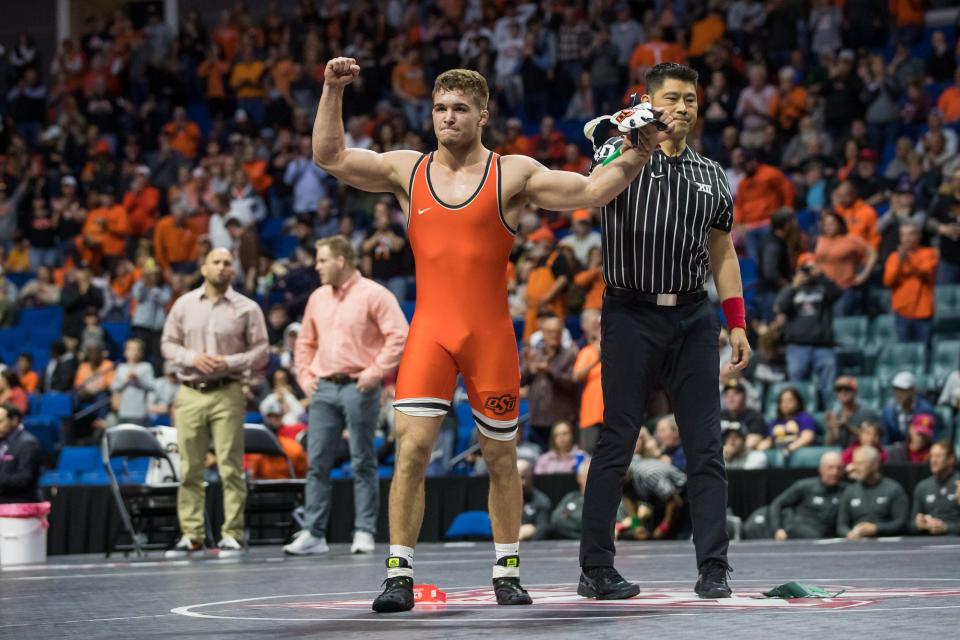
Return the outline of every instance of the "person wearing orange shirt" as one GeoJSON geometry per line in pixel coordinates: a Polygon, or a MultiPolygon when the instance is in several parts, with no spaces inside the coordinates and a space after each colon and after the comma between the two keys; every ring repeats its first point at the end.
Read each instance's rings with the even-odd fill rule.
{"type": "Polygon", "coordinates": [[[895,315],[895,326],[898,342],[916,342],[929,343],[934,309],[934,286],[939,255],[936,249],[920,246],[921,230],[913,224],[902,224],[900,228],[900,245],[897,252],[889,256],[885,265],[883,277],[884,285],[892,289],[892,298],[891,305],[895,315]]]}
{"type": "Polygon", "coordinates": [[[592,247],[588,255],[588,266],[574,276],[574,283],[585,291],[585,297],[583,305],[583,310],[601,310],[605,286],[602,271],[602,247],[592,247]]]}
{"type": "Polygon", "coordinates": [[[95,435],[95,431],[107,427],[103,419],[109,410],[110,389],[115,376],[114,363],[104,358],[105,348],[99,344],[91,344],[84,351],[85,359],[77,370],[74,381],[77,406],[75,414],[65,438],[67,443],[71,444],[86,440],[95,435]]]}
{"type": "Polygon", "coordinates": [[[851,182],[845,180],[834,190],[831,200],[834,211],[844,219],[849,233],[861,237],[876,251],[880,248],[881,236],[877,228],[878,217],[875,209],[860,198],[855,185],[851,182]]]}
{"type": "Polygon", "coordinates": [[[235,58],[240,38],[240,31],[233,23],[230,11],[225,9],[221,11],[218,25],[214,29],[211,34],[212,41],[219,47],[227,61],[231,61],[235,58]]]}
{"type": "Polygon", "coordinates": [[[500,144],[496,147],[495,152],[500,155],[532,155],[533,151],[533,145],[530,139],[522,134],[522,123],[520,119],[515,117],[510,117],[506,123],[506,135],[500,144]]]}
{"type": "Polygon", "coordinates": [[[808,113],[808,98],[806,90],[796,84],[796,71],[788,66],[781,69],[778,74],[779,84],[778,89],[770,103],[770,116],[782,133],[791,135],[795,134],[799,121],[808,113]]]}
{"type": "Polygon", "coordinates": [[[157,224],[154,233],[154,257],[167,279],[173,272],[188,274],[195,272],[199,256],[199,239],[197,235],[187,222],[187,213],[181,205],[175,203],[172,207],[171,215],[163,217],[157,224]]]}
{"type": "Polygon", "coordinates": [[[16,371],[20,380],[21,387],[28,393],[33,393],[38,390],[39,382],[39,377],[37,373],[32,370],[33,360],[31,353],[21,353],[18,357],[16,363],[16,371]]]}
{"type": "Polygon", "coordinates": [[[637,46],[632,53],[628,66],[631,72],[635,69],[640,68],[647,70],[658,64],[666,62],[687,63],[687,52],[680,46],[671,42],[667,42],[662,39],[662,29],[658,26],[652,26],[648,31],[648,38],[646,42],[637,46]]]}
{"type": "Polygon", "coordinates": [[[941,93],[937,103],[937,108],[942,114],[944,122],[948,124],[955,124],[960,122],[960,66],[954,71],[954,84],[947,88],[941,93]]]}
{"type": "Polygon", "coordinates": [[[431,106],[425,78],[426,74],[424,66],[421,60],[420,50],[414,46],[406,53],[405,57],[394,66],[391,76],[391,84],[393,93],[401,100],[408,123],[412,128],[419,129],[429,114],[431,106]]]}
{"type": "Polygon", "coordinates": [[[889,19],[895,24],[894,37],[895,41],[910,45],[918,42],[922,36],[925,22],[925,0],[889,0],[888,5],[889,19]]]}
{"type": "Polygon", "coordinates": [[[562,254],[555,249],[556,242],[555,235],[549,229],[541,227],[529,235],[527,239],[533,244],[530,260],[535,264],[528,277],[525,293],[527,307],[525,317],[524,342],[538,330],[540,313],[548,312],[557,317],[563,322],[566,316],[566,309],[564,293],[569,282],[570,267],[562,254]]]}
{"type": "Polygon", "coordinates": [[[867,281],[876,261],[877,253],[861,237],[848,233],[845,220],[833,211],[825,211],[821,217],[820,231],[815,250],[816,265],[827,277],[845,291],[834,307],[834,315],[839,316],[855,314],[861,306],[862,292],[859,288],[867,281]]]}
{"type": "Polygon", "coordinates": [[[715,4],[709,8],[707,15],[692,24],[689,48],[689,57],[694,58],[704,56],[713,44],[722,38],[726,29],[726,22],[715,4]]]}
{"type": "Polygon", "coordinates": [[[179,106],[174,109],[172,122],[166,124],[162,131],[170,140],[170,147],[181,154],[185,158],[191,161],[196,157],[201,139],[201,132],[197,124],[188,119],[186,110],[179,106]]]}
{"type": "Polygon", "coordinates": [[[198,77],[205,78],[206,86],[206,97],[208,109],[211,118],[221,117],[225,119],[229,118],[232,113],[231,105],[226,90],[226,79],[231,67],[230,62],[221,56],[222,49],[214,42],[210,47],[206,58],[197,69],[198,77]]]}
{"type": "Polygon", "coordinates": [[[774,212],[781,207],[793,207],[795,196],[794,186],[782,171],[772,166],[759,162],[755,151],[745,148],[742,155],[742,166],[745,176],[737,187],[734,203],[734,221],[744,231],[748,255],[759,262],[763,243],[770,231],[770,221],[774,212]]]}
{"type": "Polygon", "coordinates": [[[131,235],[138,238],[145,236],[154,228],[157,219],[160,196],[159,191],[149,184],[150,172],[148,167],[141,165],[135,170],[134,177],[131,183],[130,190],[123,196],[122,205],[127,211],[131,235]]]}
{"type": "Polygon", "coordinates": [[[581,448],[587,453],[592,455],[602,428],[604,409],[601,380],[601,361],[599,321],[599,311],[588,310],[583,312],[581,323],[584,327],[584,333],[587,343],[579,352],[573,367],[573,380],[582,386],[579,420],[581,448]]]}
{"type": "Polygon", "coordinates": [[[82,261],[98,269],[102,266],[110,267],[125,252],[127,239],[131,233],[126,209],[121,205],[115,203],[112,189],[105,188],[100,191],[99,200],[99,207],[90,211],[87,216],[80,236],[76,237],[75,244],[82,261]]]}
{"type": "Polygon", "coordinates": [[[229,78],[229,86],[235,92],[238,108],[243,110],[251,122],[256,126],[261,122],[264,108],[263,102],[264,94],[261,80],[266,68],[264,62],[255,58],[252,44],[248,41],[244,41],[241,50],[240,60],[234,65],[229,78]]]}

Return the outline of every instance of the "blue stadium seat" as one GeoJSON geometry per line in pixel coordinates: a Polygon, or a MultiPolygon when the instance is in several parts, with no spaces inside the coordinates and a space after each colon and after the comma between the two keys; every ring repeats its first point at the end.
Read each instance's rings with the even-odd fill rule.
{"type": "Polygon", "coordinates": [[[298,245],[298,240],[295,236],[281,235],[272,243],[275,259],[288,259],[292,258],[298,245]]]}
{"type": "Polygon", "coordinates": [[[94,471],[89,471],[79,474],[76,484],[94,486],[110,484],[110,480],[106,471],[102,468],[94,471]]]}
{"type": "Polygon", "coordinates": [[[245,413],[245,423],[254,424],[263,424],[263,417],[259,412],[255,411],[251,411],[245,413]]]}
{"type": "Polygon", "coordinates": [[[29,352],[32,358],[33,368],[39,375],[42,375],[46,368],[51,356],[48,343],[47,348],[41,347],[34,347],[29,350],[29,352]]]}
{"type": "Polygon", "coordinates": [[[259,231],[259,235],[261,243],[269,245],[282,235],[285,219],[279,216],[271,216],[266,218],[258,225],[259,231]]]}
{"type": "Polygon", "coordinates": [[[447,531],[445,536],[447,540],[461,539],[465,538],[482,539],[487,540],[492,539],[492,529],[490,517],[488,513],[484,511],[466,511],[456,516],[447,531]]]}
{"type": "Polygon", "coordinates": [[[113,352],[118,352],[114,355],[122,354],[125,343],[130,336],[130,326],[129,322],[105,322],[101,325],[113,344],[113,352]]]}
{"type": "Polygon", "coordinates": [[[24,417],[23,422],[25,429],[37,439],[40,445],[42,451],[46,454],[53,454],[61,440],[61,422],[60,418],[48,416],[39,415],[24,417]]]}
{"type": "Polygon", "coordinates": [[[71,472],[62,472],[55,470],[50,470],[42,473],[39,485],[42,487],[67,486],[77,484],[78,476],[71,472]]]}
{"type": "Polygon", "coordinates": [[[574,315],[566,318],[566,327],[574,341],[579,340],[583,335],[579,316],[574,315]]]}
{"type": "Polygon", "coordinates": [[[27,337],[27,332],[25,328],[21,327],[11,327],[0,330],[0,349],[5,350],[10,349],[15,350],[23,347],[27,337]]]}
{"type": "Polygon", "coordinates": [[[50,392],[42,395],[40,401],[39,414],[45,416],[60,418],[65,418],[73,416],[73,400],[71,395],[67,393],[50,392]]]}
{"type": "Polygon", "coordinates": [[[35,279],[36,274],[31,272],[9,272],[5,274],[5,278],[12,283],[19,289],[20,289],[31,280],[35,279]]]}
{"type": "Polygon", "coordinates": [[[58,462],[57,470],[62,472],[81,473],[101,470],[102,464],[99,447],[95,446],[68,446],[62,448],[58,462]]]}
{"type": "Polygon", "coordinates": [[[405,301],[401,303],[401,308],[407,321],[411,322],[413,318],[415,310],[415,302],[409,301],[405,301]]]}
{"type": "Polygon", "coordinates": [[[58,335],[62,327],[63,319],[63,309],[59,306],[44,306],[24,309],[19,312],[18,321],[18,326],[27,328],[34,327],[52,327],[56,328],[58,335]]]}
{"type": "Polygon", "coordinates": [[[808,446],[795,450],[787,459],[790,468],[815,468],[819,466],[820,459],[824,453],[831,452],[841,453],[843,448],[831,446],[808,446]]]}

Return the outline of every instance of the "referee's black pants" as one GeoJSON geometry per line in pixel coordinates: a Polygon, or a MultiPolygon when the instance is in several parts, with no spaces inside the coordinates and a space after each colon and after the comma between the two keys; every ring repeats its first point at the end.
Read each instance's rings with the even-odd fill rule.
{"type": "Polygon", "coordinates": [[[657,378],[661,380],[673,406],[687,460],[687,498],[690,505],[697,565],[712,559],[726,561],[729,540],[726,531],[727,481],[723,462],[720,429],[718,318],[708,301],[674,307],[661,307],[648,303],[608,295],[604,298],[601,320],[601,368],[604,405],[604,422],[589,470],[584,502],[580,562],[583,567],[614,566],[614,522],[623,491],[624,478],[643,422],[648,394],[657,378]]]}

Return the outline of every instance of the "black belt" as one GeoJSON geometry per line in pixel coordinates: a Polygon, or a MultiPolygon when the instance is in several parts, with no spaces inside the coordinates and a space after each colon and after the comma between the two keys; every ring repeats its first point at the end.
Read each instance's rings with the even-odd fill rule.
{"type": "Polygon", "coordinates": [[[350,376],[346,374],[333,374],[335,375],[319,378],[322,380],[339,386],[343,386],[348,384],[352,384],[356,382],[356,380],[350,376]]]}
{"type": "Polygon", "coordinates": [[[222,379],[211,380],[189,381],[180,381],[183,385],[194,390],[202,392],[207,392],[223,388],[224,387],[237,381],[231,378],[220,378],[222,379]]]}
{"type": "Polygon", "coordinates": [[[697,303],[707,298],[707,292],[702,289],[696,291],[683,293],[662,293],[658,294],[642,292],[637,290],[615,287],[606,287],[606,294],[619,298],[648,303],[660,306],[671,307],[688,305],[697,303]]]}

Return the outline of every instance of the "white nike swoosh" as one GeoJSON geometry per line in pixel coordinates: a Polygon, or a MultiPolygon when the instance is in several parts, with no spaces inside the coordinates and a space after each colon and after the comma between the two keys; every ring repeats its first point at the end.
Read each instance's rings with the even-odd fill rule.
{"type": "Polygon", "coordinates": [[[651,177],[655,179],[657,179],[661,178],[665,176],[665,174],[655,174],[651,173],[651,177]]]}
{"type": "Polygon", "coordinates": [[[421,215],[423,214],[430,209],[429,206],[428,208],[420,209],[418,209],[418,214],[421,215]]]}

